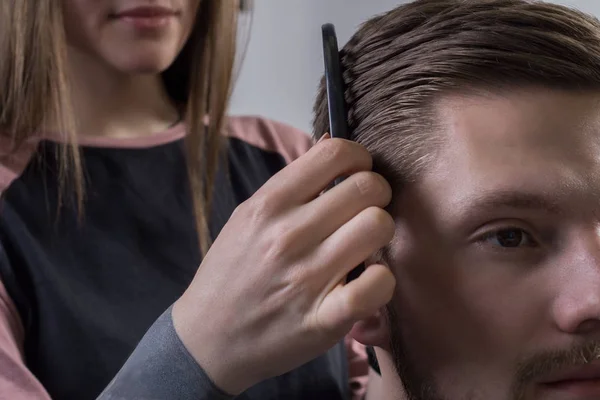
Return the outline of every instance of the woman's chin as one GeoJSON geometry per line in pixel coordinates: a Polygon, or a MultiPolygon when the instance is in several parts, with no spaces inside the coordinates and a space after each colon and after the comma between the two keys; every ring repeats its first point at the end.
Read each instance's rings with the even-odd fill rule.
{"type": "Polygon", "coordinates": [[[116,69],[124,73],[135,74],[157,74],[166,70],[175,61],[175,52],[134,52],[127,54],[121,54],[110,57],[106,61],[116,69]]]}
{"type": "Polygon", "coordinates": [[[119,66],[118,69],[124,73],[129,74],[159,74],[165,71],[172,64],[172,60],[169,60],[169,62],[160,62],[142,61],[132,62],[125,65],[119,66]]]}

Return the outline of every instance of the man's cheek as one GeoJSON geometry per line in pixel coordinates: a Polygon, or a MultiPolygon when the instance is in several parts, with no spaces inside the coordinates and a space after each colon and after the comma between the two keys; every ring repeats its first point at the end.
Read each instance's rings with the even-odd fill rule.
{"type": "Polygon", "coordinates": [[[443,398],[454,399],[472,398],[479,400],[506,400],[513,381],[516,365],[514,361],[516,355],[510,352],[515,350],[500,339],[502,332],[496,332],[499,337],[485,336],[481,326],[466,312],[458,307],[436,308],[421,306],[406,307],[406,299],[403,307],[396,301],[397,313],[402,315],[399,319],[397,340],[401,340],[406,359],[398,360],[398,364],[411,363],[410,367],[419,375],[426,378],[443,398]]]}
{"type": "Polygon", "coordinates": [[[530,351],[526,346],[544,343],[544,338],[549,332],[548,318],[551,295],[546,288],[551,286],[544,268],[525,268],[504,262],[500,263],[478,257],[459,257],[462,276],[454,292],[460,299],[456,302],[463,305],[464,318],[477,333],[472,339],[498,361],[514,358],[530,351]]]}
{"type": "Polygon", "coordinates": [[[481,285],[475,275],[463,276],[454,265],[447,263],[444,270],[435,275],[426,272],[428,265],[413,263],[409,270],[397,275],[397,287],[394,302],[401,324],[400,328],[410,348],[419,348],[421,356],[440,366],[447,364],[459,365],[463,360],[467,362],[478,361],[487,364],[491,357],[501,362],[499,358],[511,358],[510,353],[518,351],[514,342],[512,348],[509,344],[521,337],[515,322],[521,310],[503,297],[511,293],[507,288],[493,285],[494,279],[489,280],[490,285],[481,285]],[[468,282],[469,278],[475,282],[468,282]]]}

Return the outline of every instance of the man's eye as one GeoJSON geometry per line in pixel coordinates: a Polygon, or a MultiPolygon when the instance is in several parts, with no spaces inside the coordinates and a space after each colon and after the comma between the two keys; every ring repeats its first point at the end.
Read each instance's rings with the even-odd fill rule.
{"type": "Polygon", "coordinates": [[[499,247],[506,248],[532,247],[536,246],[535,242],[529,234],[520,228],[505,228],[489,232],[482,237],[481,241],[489,243],[499,247]]]}

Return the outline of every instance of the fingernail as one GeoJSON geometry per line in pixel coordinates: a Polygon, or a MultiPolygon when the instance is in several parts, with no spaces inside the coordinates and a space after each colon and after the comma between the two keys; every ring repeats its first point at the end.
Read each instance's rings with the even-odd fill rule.
{"type": "Polygon", "coordinates": [[[318,143],[322,142],[322,141],[330,138],[330,134],[329,133],[325,133],[327,134],[322,135],[320,139],[316,142],[318,143]]]}

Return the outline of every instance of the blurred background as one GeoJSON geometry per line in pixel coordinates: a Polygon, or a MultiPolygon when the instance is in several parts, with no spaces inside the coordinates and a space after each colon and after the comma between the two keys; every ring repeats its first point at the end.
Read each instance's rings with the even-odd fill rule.
{"type": "MultiPolygon", "coordinates": [[[[230,110],[230,114],[259,115],[287,123],[308,133],[311,131],[312,107],[318,82],[323,72],[323,68],[320,25],[328,22],[335,23],[340,49],[359,25],[373,15],[386,11],[408,1],[394,0],[254,0],[254,13],[249,35],[246,39],[248,46],[235,86],[230,110]]],[[[600,0],[558,0],[550,2],[571,6],[600,17],[600,0]]]]}

